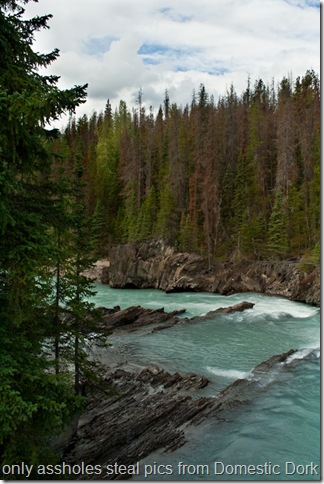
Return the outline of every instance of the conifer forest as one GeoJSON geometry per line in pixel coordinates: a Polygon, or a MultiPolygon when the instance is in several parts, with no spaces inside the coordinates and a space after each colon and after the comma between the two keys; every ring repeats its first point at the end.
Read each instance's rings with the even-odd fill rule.
{"type": "Polygon", "coordinates": [[[184,107],[170,101],[167,91],[157,114],[145,108],[139,91],[136,108],[129,109],[123,100],[114,112],[108,100],[104,111],[89,118],[71,119],[65,131],[53,146],[53,153],[64,160],[66,170],[81,162],[87,213],[97,220],[99,252],[102,256],[111,244],[139,240],[162,238],[182,251],[197,252],[208,256],[211,260],[281,258],[300,257],[319,248],[320,212],[320,93],[319,79],[313,71],[307,71],[304,76],[293,81],[286,77],[277,85],[267,86],[261,79],[254,82],[248,80],[244,93],[236,93],[233,85],[217,100],[209,96],[202,84],[184,107]]]}
{"type": "Polygon", "coordinates": [[[195,93],[188,93],[188,104],[184,106],[174,103],[166,90],[158,111],[145,106],[145,86],[139,91],[136,106],[130,107],[121,99],[118,109],[113,109],[108,99],[101,113],[76,118],[74,109],[86,101],[87,84],[64,90],[58,87],[58,77],[44,74],[42,69],[52,64],[59,55],[57,50],[42,55],[33,49],[34,32],[48,28],[49,15],[25,20],[23,7],[29,0],[5,0],[0,5],[0,367],[0,464],[56,462],[47,443],[85,404],[80,385],[85,378],[96,379],[96,372],[87,356],[84,324],[91,333],[100,318],[89,298],[92,293],[91,281],[82,274],[98,259],[107,256],[111,246],[132,241],[162,239],[182,252],[193,252],[208,258],[210,267],[217,261],[288,259],[318,262],[320,237],[320,82],[317,74],[311,70],[294,80],[288,76],[269,85],[260,80],[247,79],[245,92],[237,92],[232,84],[217,100],[201,84],[195,93]],[[64,113],[71,114],[65,130],[59,131],[50,125],[64,113]]]}

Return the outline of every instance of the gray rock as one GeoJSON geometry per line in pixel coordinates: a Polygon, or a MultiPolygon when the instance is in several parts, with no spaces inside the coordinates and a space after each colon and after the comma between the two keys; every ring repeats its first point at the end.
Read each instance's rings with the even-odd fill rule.
{"type": "Polygon", "coordinates": [[[115,288],[152,288],[159,289],[169,292],[194,291],[198,292],[202,291],[219,293],[225,295],[243,292],[258,292],[286,297],[290,299],[316,305],[320,305],[320,269],[314,267],[312,271],[306,273],[297,262],[281,261],[247,261],[218,263],[211,268],[208,267],[207,259],[196,254],[182,253],[176,252],[175,248],[168,246],[162,241],[136,242],[114,247],[110,250],[109,257],[106,261],[99,261],[97,265],[96,277],[115,288]]]}
{"type": "MultiPolygon", "coordinates": [[[[70,433],[68,444],[65,433],[61,442],[57,441],[56,449],[64,461],[71,464],[83,462],[105,466],[117,463],[127,465],[134,464],[158,449],[173,450],[186,443],[186,427],[193,424],[197,425],[208,418],[216,424],[218,418],[223,418],[224,412],[231,412],[253,399],[258,391],[265,391],[266,386],[262,383],[262,378],[267,376],[270,370],[277,366],[283,371],[286,366],[282,365],[295,350],[291,350],[283,354],[274,356],[256,367],[251,373],[251,378],[237,380],[227,387],[216,397],[194,397],[193,392],[207,385],[208,381],[206,377],[193,374],[188,375],[172,374],[152,365],[138,372],[132,372],[125,369],[112,370],[107,373],[98,390],[90,396],[87,408],[70,433]]],[[[84,479],[113,479],[122,477],[115,474],[108,476],[104,474],[100,476],[83,476],[84,479]]]]}

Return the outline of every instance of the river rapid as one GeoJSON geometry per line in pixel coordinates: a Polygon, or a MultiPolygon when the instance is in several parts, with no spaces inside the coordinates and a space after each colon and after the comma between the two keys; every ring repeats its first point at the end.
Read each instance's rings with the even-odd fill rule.
{"type": "Polygon", "coordinates": [[[188,443],[172,453],[157,452],[140,461],[141,469],[151,464],[153,472],[149,475],[136,475],[133,479],[144,480],[320,480],[320,312],[318,308],[276,297],[271,297],[256,293],[249,293],[224,296],[208,293],[177,293],[167,294],[159,290],[113,289],[99,283],[95,288],[97,293],[92,300],[99,306],[112,307],[118,305],[122,308],[137,305],[154,309],[164,307],[166,311],[187,308],[182,318],[202,315],[217,308],[229,306],[242,301],[252,301],[256,306],[243,312],[221,315],[209,320],[190,324],[184,322],[163,331],[151,333],[151,326],[132,333],[115,334],[109,337],[110,348],[99,350],[100,359],[108,365],[120,362],[139,367],[154,363],[171,372],[195,373],[205,375],[211,383],[196,395],[215,396],[225,387],[237,379],[249,378],[254,367],[272,356],[293,348],[298,350],[291,358],[292,364],[270,372],[256,394],[252,395],[247,404],[226,412],[221,419],[211,419],[197,427],[191,426],[186,432],[188,443]]]}

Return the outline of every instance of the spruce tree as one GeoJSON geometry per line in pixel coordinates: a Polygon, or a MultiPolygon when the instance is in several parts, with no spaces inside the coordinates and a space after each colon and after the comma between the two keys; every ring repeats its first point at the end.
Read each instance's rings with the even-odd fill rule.
{"type": "Polygon", "coordinates": [[[282,192],[276,191],[273,209],[270,217],[268,229],[268,246],[271,255],[280,258],[284,258],[287,254],[289,249],[288,228],[287,201],[284,196],[282,192]]]}
{"type": "Polygon", "coordinates": [[[55,194],[55,188],[49,181],[51,161],[47,147],[47,141],[57,135],[57,131],[49,128],[49,124],[67,111],[73,112],[76,106],[84,102],[86,85],[67,90],[60,90],[57,85],[58,77],[40,75],[40,69],[48,66],[59,56],[57,49],[48,54],[37,54],[33,49],[34,32],[47,27],[50,15],[24,20],[24,6],[29,0],[15,1],[1,1],[0,10],[0,147],[0,335],[1,339],[0,360],[0,465],[23,461],[29,464],[36,464],[44,459],[48,447],[45,442],[49,435],[61,428],[64,421],[72,412],[77,402],[63,376],[54,374],[49,370],[43,344],[44,338],[49,330],[49,320],[46,313],[49,290],[48,270],[53,248],[51,230],[52,198],[55,194]]]}
{"type": "Polygon", "coordinates": [[[72,362],[74,366],[74,389],[76,395],[81,395],[82,382],[96,378],[92,370],[95,365],[89,362],[89,349],[91,349],[91,343],[103,343],[105,337],[98,330],[98,324],[100,320],[100,313],[89,300],[95,293],[92,285],[93,281],[83,273],[93,267],[96,255],[93,233],[93,218],[87,215],[84,197],[84,184],[82,180],[83,169],[78,159],[74,171],[74,176],[71,181],[72,186],[69,193],[70,211],[70,223],[68,229],[68,250],[69,258],[65,257],[64,266],[64,273],[61,280],[64,296],[64,304],[65,324],[61,324],[61,333],[65,341],[65,347],[61,352],[67,363],[72,362]]]}

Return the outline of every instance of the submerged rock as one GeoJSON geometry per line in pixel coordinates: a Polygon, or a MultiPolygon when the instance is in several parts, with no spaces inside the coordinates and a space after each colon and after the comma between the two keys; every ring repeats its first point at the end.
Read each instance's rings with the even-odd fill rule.
{"type": "Polygon", "coordinates": [[[246,301],[243,301],[239,303],[231,306],[219,308],[213,311],[210,311],[204,315],[191,318],[190,322],[195,322],[212,319],[213,318],[221,314],[229,314],[235,312],[241,312],[247,309],[251,309],[254,307],[254,303],[246,301]]]}

